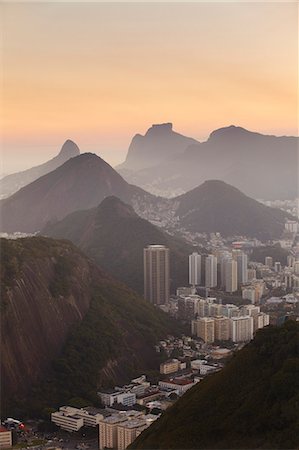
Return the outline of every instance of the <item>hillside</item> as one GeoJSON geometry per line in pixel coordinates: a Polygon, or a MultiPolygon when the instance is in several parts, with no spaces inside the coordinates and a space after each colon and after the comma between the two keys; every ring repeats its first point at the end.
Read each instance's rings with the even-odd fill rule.
{"type": "Polygon", "coordinates": [[[280,237],[284,229],[284,225],[286,218],[290,217],[287,213],[281,210],[268,207],[247,196],[234,187],[219,180],[208,180],[193,190],[174,199],[174,203],[178,204],[175,214],[179,219],[180,225],[190,231],[203,232],[219,232],[224,236],[241,235],[258,238],[262,240],[280,237]]]}
{"type": "Polygon", "coordinates": [[[69,159],[79,155],[80,151],[77,145],[71,140],[67,140],[63,145],[58,155],[46,162],[42,164],[26,170],[17,173],[11,174],[6,176],[0,180],[0,195],[2,198],[10,196],[18,190],[42,176],[54,170],[58,167],[65,163],[69,159]]]}
{"type": "Polygon", "coordinates": [[[190,138],[173,131],[171,123],[165,123],[163,124],[155,124],[150,128],[149,128],[144,136],[137,134],[134,136],[128,150],[127,156],[125,162],[118,167],[118,169],[139,169],[154,166],[164,162],[169,159],[183,153],[188,146],[199,143],[194,139],[190,138]]]}
{"type": "Polygon", "coordinates": [[[115,197],[108,197],[96,208],[83,211],[78,211],[69,215],[61,221],[55,224],[51,224],[43,229],[41,234],[56,238],[65,238],[70,240],[75,244],[103,268],[138,292],[143,294],[143,248],[150,244],[162,244],[170,247],[171,281],[171,288],[174,292],[176,287],[184,285],[188,282],[188,255],[195,249],[182,240],[172,237],[139,216],[134,212],[133,208],[115,197]]]}
{"type": "MultiPolygon", "coordinates": [[[[218,179],[232,184],[251,197],[261,199],[292,199],[297,197],[298,189],[298,137],[279,136],[271,136],[249,131],[239,126],[229,126],[213,131],[205,142],[192,144],[181,154],[170,157],[163,163],[149,164],[145,167],[129,171],[120,170],[129,183],[133,183],[154,194],[170,197],[191,190],[208,179],[218,179]]],[[[151,158],[149,151],[147,158],[151,158]]]]}
{"type": "Polygon", "coordinates": [[[172,407],[165,412],[160,419],[143,432],[129,448],[134,449],[275,449],[296,449],[299,444],[299,357],[298,353],[299,337],[299,323],[288,321],[281,327],[268,327],[258,332],[253,341],[236,354],[222,371],[210,376],[191,389],[172,407]]]}
{"type": "Polygon", "coordinates": [[[97,387],[111,385],[127,381],[129,377],[152,368],[156,357],[153,344],[161,337],[178,331],[178,325],[161,311],[156,309],[124,285],[105,274],[70,243],[41,237],[13,240],[1,239],[1,284],[2,288],[1,305],[1,408],[9,413],[23,406],[28,415],[39,412],[44,408],[66,403],[75,396],[87,401],[94,401],[97,387]]]}
{"type": "Polygon", "coordinates": [[[113,168],[97,155],[89,153],[84,153],[68,161],[50,173],[29,184],[10,197],[1,201],[1,231],[10,232],[20,231],[25,232],[35,232],[41,230],[48,222],[56,221],[77,210],[85,209],[97,206],[107,196],[114,195],[130,203],[144,208],[147,199],[152,199],[151,195],[146,193],[139,188],[129,185],[113,168]]]}
{"type": "Polygon", "coordinates": [[[254,248],[250,256],[250,260],[255,262],[259,262],[265,264],[265,259],[268,255],[269,256],[273,258],[273,264],[277,261],[278,261],[284,266],[288,265],[287,264],[287,256],[289,255],[289,251],[283,248],[279,245],[275,245],[277,246],[272,246],[258,247],[254,248]]]}

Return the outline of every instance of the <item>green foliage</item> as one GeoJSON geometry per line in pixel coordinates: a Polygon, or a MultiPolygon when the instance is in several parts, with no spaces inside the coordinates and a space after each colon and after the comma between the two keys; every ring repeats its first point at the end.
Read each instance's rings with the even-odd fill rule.
{"type": "Polygon", "coordinates": [[[54,266],[54,274],[49,286],[49,290],[53,297],[65,296],[69,295],[71,284],[70,276],[72,272],[73,262],[68,258],[64,256],[58,256],[54,266]]]}
{"type": "Polygon", "coordinates": [[[190,390],[156,422],[139,437],[130,448],[147,449],[196,449],[231,449],[236,448],[248,449],[256,448],[295,449],[299,446],[299,323],[288,321],[281,327],[267,327],[257,333],[253,341],[234,356],[222,371],[208,377],[190,390]]]}

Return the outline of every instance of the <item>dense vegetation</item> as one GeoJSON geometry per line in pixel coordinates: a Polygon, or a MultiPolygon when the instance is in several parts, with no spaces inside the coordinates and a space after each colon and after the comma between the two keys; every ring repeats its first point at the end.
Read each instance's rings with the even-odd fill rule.
{"type": "Polygon", "coordinates": [[[107,197],[98,208],[73,213],[58,223],[47,226],[42,233],[52,237],[69,239],[77,245],[101,267],[140,293],[143,293],[143,248],[150,244],[163,244],[170,248],[171,289],[175,292],[176,287],[186,285],[188,278],[188,256],[194,249],[184,241],[171,236],[167,234],[147,221],[139,217],[130,206],[125,204],[116,197],[107,197]]]}
{"type": "Polygon", "coordinates": [[[60,356],[53,361],[52,368],[44,382],[34,387],[23,404],[19,402],[18,406],[21,412],[25,412],[30,416],[36,416],[43,412],[45,416],[49,408],[56,408],[64,404],[71,404],[76,405],[80,399],[81,405],[100,404],[96,392],[100,387],[111,387],[118,383],[128,382],[132,377],[158,368],[159,357],[154,351],[154,345],[158,339],[164,337],[167,332],[176,334],[180,330],[175,323],[164,314],[160,314],[141,300],[129,290],[120,292],[119,287],[113,287],[107,282],[107,286],[95,287],[93,298],[88,312],[83,320],[70,334],[60,356]],[[111,365],[108,379],[102,372],[107,366],[111,365]]]}
{"type": "Polygon", "coordinates": [[[159,338],[183,332],[178,323],[140,297],[133,291],[121,283],[103,273],[69,242],[50,239],[41,237],[2,241],[2,267],[1,278],[5,287],[5,314],[1,315],[2,331],[9,334],[3,343],[1,366],[15,364],[15,370],[22,369],[26,375],[14,395],[10,395],[4,384],[12,381],[2,376],[2,406],[7,414],[21,416],[40,416],[42,410],[46,416],[50,408],[55,408],[65,403],[76,404],[98,403],[96,392],[100,387],[121,384],[142,373],[158,369],[159,359],[154,350],[154,345],[159,338]],[[44,342],[52,345],[57,334],[61,334],[61,338],[58,342],[61,348],[51,360],[53,353],[45,354],[48,350],[44,342]],[[40,369],[41,362],[38,355],[47,361],[42,372],[43,376],[28,386],[28,372],[35,376],[40,369]],[[12,349],[14,354],[19,355],[25,365],[19,367],[12,357],[12,349]],[[82,311],[70,323],[68,318],[78,310],[82,311]],[[54,334],[48,334],[50,326],[54,334]],[[62,335],[60,326],[65,327],[62,335]],[[30,346],[20,347],[28,342],[30,346]],[[9,333],[6,328],[9,321],[9,333]],[[28,313],[28,306],[32,309],[28,313]]]}
{"type": "Polygon", "coordinates": [[[253,341],[236,354],[222,371],[210,376],[187,392],[177,403],[163,414],[161,418],[142,434],[130,448],[143,449],[241,449],[265,448],[296,449],[299,444],[299,322],[288,321],[281,327],[267,327],[258,332],[253,341]]]}

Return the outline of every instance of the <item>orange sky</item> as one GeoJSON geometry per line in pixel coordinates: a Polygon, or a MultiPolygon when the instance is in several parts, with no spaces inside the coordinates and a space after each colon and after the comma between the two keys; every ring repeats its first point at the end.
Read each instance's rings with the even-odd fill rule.
{"type": "Polygon", "coordinates": [[[1,97],[3,108],[2,170],[7,173],[42,162],[56,154],[66,137],[75,140],[83,151],[94,151],[113,165],[124,160],[131,137],[137,132],[144,133],[152,123],[173,122],[176,131],[204,140],[213,129],[232,124],[263,133],[297,135],[298,2],[261,3],[247,2],[155,3],[25,3],[1,3],[3,62],[1,97]]]}

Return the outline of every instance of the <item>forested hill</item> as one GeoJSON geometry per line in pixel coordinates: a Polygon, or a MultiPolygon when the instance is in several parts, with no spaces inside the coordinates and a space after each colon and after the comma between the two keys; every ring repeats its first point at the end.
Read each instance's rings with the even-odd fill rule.
{"type": "Polygon", "coordinates": [[[191,389],[172,407],[165,412],[162,417],[140,435],[130,448],[139,450],[146,449],[298,449],[299,442],[299,322],[287,321],[282,327],[268,327],[260,330],[249,344],[236,354],[222,371],[210,376],[191,389]]]}

